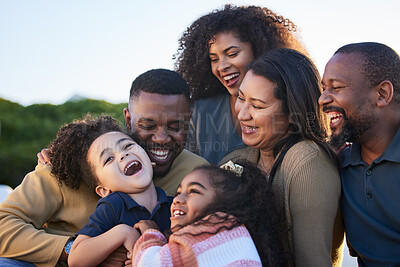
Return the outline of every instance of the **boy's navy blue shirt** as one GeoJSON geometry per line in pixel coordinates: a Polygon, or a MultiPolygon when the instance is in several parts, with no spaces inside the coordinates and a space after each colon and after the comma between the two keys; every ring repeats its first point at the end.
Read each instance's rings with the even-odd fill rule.
{"type": "Polygon", "coordinates": [[[154,220],[160,228],[161,232],[170,228],[170,208],[173,198],[171,197],[167,197],[164,191],[160,188],[156,187],[158,202],[152,214],[144,207],[140,205],[129,196],[128,194],[120,192],[114,192],[98,201],[95,212],[90,216],[89,221],[83,228],[76,233],[76,235],[82,234],[87,236],[94,237],[104,233],[119,224],[125,224],[132,226],[141,220],[154,220]]]}

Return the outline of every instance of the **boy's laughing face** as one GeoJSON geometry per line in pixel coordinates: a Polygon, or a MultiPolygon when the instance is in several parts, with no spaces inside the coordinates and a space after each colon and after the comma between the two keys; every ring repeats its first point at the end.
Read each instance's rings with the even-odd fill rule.
{"type": "Polygon", "coordinates": [[[98,185],[95,192],[102,197],[104,197],[114,191],[120,191],[129,194],[136,194],[144,192],[152,186],[152,182],[153,174],[150,160],[145,150],[136,143],[132,138],[121,132],[109,132],[98,137],[91,145],[88,151],[87,159],[98,180],[98,185]]]}

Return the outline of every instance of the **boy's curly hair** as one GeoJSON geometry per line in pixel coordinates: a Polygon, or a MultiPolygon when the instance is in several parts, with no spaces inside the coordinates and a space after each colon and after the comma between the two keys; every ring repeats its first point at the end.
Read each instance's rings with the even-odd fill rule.
{"type": "Polygon", "coordinates": [[[95,194],[95,188],[98,182],[87,159],[87,154],[90,146],[94,141],[96,139],[103,134],[114,131],[123,132],[118,121],[109,116],[100,116],[96,118],[88,114],[81,120],[76,120],[61,127],[57,134],[57,136],[49,145],[50,155],[50,160],[53,166],[51,173],[57,177],[58,181],[73,189],[78,189],[82,183],[86,184],[91,191],[95,194]]]}
{"type": "Polygon", "coordinates": [[[192,100],[207,98],[228,92],[218,79],[212,74],[211,67],[211,62],[209,56],[209,42],[213,39],[216,34],[223,32],[233,32],[241,41],[250,43],[256,60],[264,51],[268,51],[275,48],[290,48],[295,49],[307,54],[306,50],[295,35],[296,25],[290,20],[278,15],[269,9],[264,7],[252,6],[239,6],[225,5],[224,9],[215,10],[208,14],[201,17],[192,23],[182,35],[179,41],[179,46],[177,52],[173,57],[176,58],[175,67],[178,73],[188,82],[191,92],[192,100]]]}
{"type": "MultiPolygon", "coordinates": [[[[230,171],[222,169],[214,165],[204,165],[196,168],[195,170],[202,170],[208,176],[210,183],[216,190],[216,198],[206,208],[203,212],[196,217],[192,223],[199,224],[214,224],[210,221],[214,220],[234,222],[228,229],[228,230],[238,226],[244,224],[250,233],[264,266],[285,266],[288,255],[285,254],[282,239],[285,235],[283,232],[285,228],[284,214],[277,204],[271,185],[267,180],[266,175],[254,164],[245,160],[241,160],[236,162],[243,167],[243,172],[240,177],[230,171]],[[236,216],[237,220],[233,221],[230,215],[236,216]],[[227,214],[221,218],[219,212],[227,214]]],[[[227,228],[223,225],[217,232],[227,228]]],[[[179,225],[177,228],[184,227],[179,225]]]]}

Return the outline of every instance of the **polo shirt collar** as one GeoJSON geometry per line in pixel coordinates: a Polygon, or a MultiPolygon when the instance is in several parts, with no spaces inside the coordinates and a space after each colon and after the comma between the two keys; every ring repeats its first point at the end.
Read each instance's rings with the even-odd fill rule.
{"type": "MultiPolygon", "coordinates": [[[[400,126],[395,135],[390,143],[381,156],[376,159],[373,163],[377,164],[384,160],[389,161],[396,162],[400,162],[400,126]]],[[[358,143],[353,143],[350,147],[344,150],[341,155],[342,159],[342,167],[346,167],[349,165],[355,165],[366,164],[361,157],[361,145],[358,143]]]]}
{"type": "Polygon", "coordinates": [[[381,162],[383,160],[395,162],[400,162],[400,126],[396,133],[389,145],[381,156],[377,159],[374,161],[377,163],[381,162]]]}
{"type": "Polygon", "coordinates": [[[159,204],[161,205],[165,203],[169,204],[169,201],[167,196],[166,195],[165,191],[158,187],[156,187],[156,188],[158,199],[159,204]]]}
{"type": "MultiPolygon", "coordinates": [[[[120,192],[114,192],[119,194],[125,203],[129,210],[130,209],[138,207],[142,207],[142,206],[138,204],[135,200],[131,198],[128,194],[120,192]]],[[[160,206],[165,203],[167,203],[169,206],[169,202],[167,197],[165,193],[161,188],[157,187],[155,187],[156,189],[158,200],[160,206]]]]}

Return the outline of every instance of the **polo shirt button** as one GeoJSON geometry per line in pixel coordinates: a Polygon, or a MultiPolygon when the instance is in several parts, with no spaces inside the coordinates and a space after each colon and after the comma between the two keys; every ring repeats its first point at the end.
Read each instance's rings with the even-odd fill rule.
{"type": "Polygon", "coordinates": [[[372,193],[368,192],[366,194],[367,199],[368,198],[372,198],[372,193]]]}
{"type": "Polygon", "coordinates": [[[371,175],[372,171],[371,170],[367,170],[366,174],[369,175],[371,175]]]}

